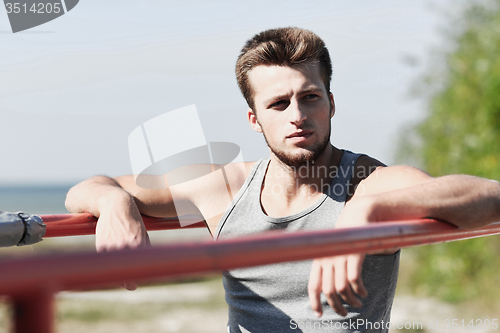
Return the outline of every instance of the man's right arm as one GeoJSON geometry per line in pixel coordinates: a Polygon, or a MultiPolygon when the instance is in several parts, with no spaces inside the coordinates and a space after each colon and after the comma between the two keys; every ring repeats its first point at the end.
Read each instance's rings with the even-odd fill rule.
{"type": "Polygon", "coordinates": [[[125,182],[125,185],[130,185],[127,179],[134,176],[127,176],[114,179],[104,176],[95,176],[84,181],[71,188],[67,195],[65,205],[69,212],[76,213],[88,212],[97,217],[98,221],[96,229],[96,247],[98,251],[102,251],[125,248],[135,248],[149,245],[149,239],[141,217],[141,213],[137,203],[138,199],[128,191],[123,188],[119,181],[125,182]]]}
{"type": "MultiPolygon", "coordinates": [[[[150,176],[155,178],[156,184],[160,183],[165,184],[164,189],[146,189],[137,185],[133,175],[111,178],[104,176],[96,176],[88,179],[71,188],[67,195],[66,202],[67,209],[73,213],[88,212],[99,218],[96,229],[96,246],[98,251],[102,251],[125,248],[134,248],[149,245],[149,239],[140,214],[156,217],[173,217],[177,216],[176,206],[180,214],[192,214],[206,220],[211,230],[215,230],[218,220],[231,201],[233,196],[242,185],[254,162],[236,163],[227,165],[222,168],[214,168],[215,171],[200,177],[171,186],[168,185],[167,176],[150,176]]],[[[196,170],[189,169],[194,175],[196,170]]],[[[196,165],[188,168],[196,168],[196,165]]]]}

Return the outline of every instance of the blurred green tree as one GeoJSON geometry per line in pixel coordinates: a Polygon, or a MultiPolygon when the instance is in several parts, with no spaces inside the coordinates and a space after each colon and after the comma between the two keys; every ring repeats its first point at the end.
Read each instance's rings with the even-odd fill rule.
{"type": "MultiPolygon", "coordinates": [[[[452,50],[446,53],[439,69],[430,71],[423,80],[424,92],[428,94],[428,114],[425,120],[404,132],[397,158],[398,163],[409,163],[416,164],[434,176],[439,176],[452,173],[462,173],[500,180],[500,0],[487,0],[468,4],[458,20],[453,21],[451,29],[452,50]]],[[[462,301],[480,298],[497,298],[500,294],[500,239],[496,236],[479,239],[429,246],[414,249],[409,253],[414,260],[414,271],[409,280],[410,287],[419,293],[436,296],[448,301],[462,301]]]]}

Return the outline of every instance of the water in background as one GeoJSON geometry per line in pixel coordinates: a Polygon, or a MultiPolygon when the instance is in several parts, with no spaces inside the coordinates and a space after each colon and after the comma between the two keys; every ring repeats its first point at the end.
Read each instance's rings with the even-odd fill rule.
{"type": "MultiPolygon", "coordinates": [[[[45,214],[64,214],[68,213],[64,204],[66,195],[68,191],[74,184],[66,185],[52,185],[47,186],[39,185],[0,185],[0,211],[14,212],[21,211],[30,214],[44,215],[45,214]]],[[[168,244],[176,242],[211,240],[210,235],[207,230],[203,229],[184,229],[164,231],[157,231],[149,232],[150,237],[153,245],[168,244]]],[[[63,247],[65,248],[74,247],[93,248],[94,240],[93,234],[86,236],[75,236],[52,238],[45,238],[43,242],[34,245],[28,248],[37,251],[63,247]]],[[[6,254],[24,254],[28,250],[23,247],[12,247],[10,248],[0,248],[0,258],[6,254]]]]}
{"type": "Polygon", "coordinates": [[[14,185],[4,186],[0,185],[0,211],[4,211],[13,212],[22,211],[29,214],[55,214],[68,213],[64,205],[66,194],[72,185],[65,185],[47,186],[39,185],[35,186],[25,185],[14,185]]]}
{"type": "MultiPolygon", "coordinates": [[[[68,213],[64,205],[66,194],[71,187],[71,184],[65,185],[2,185],[0,187],[0,211],[15,212],[22,211],[28,214],[35,214],[39,215],[48,214],[63,214],[68,213]]],[[[34,255],[67,248],[75,248],[90,249],[94,241],[93,236],[79,236],[77,237],[70,237],[48,238],[41,242],[30,246],[0,248],[0,258],[15,256],[19,256],[34,255]]]]}

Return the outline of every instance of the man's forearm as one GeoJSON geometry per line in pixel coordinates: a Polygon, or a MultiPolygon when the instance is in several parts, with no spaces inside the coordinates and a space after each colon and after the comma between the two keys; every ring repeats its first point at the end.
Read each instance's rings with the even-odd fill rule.
{"type": "Polygon", "coordinates": [[[122,205],[128,205],[132,204],[133,200],[132,196],[125,191],[121,187],[114,179],[104,176],[95,176],[84,181],[76,185],[70,189],[66,198],[65,205],[69,212],[75,213],[88,212],[97,217],[99,217],[103,207],[107,207],[113,203],[121,202],[122,205]]]}
{"type": "Polygon", "coordinates": [[[443,220],[464,228],[474,228],[500,221],[500,182],[466,175],[450,175],[431,179],[420,184],[407,188],[371,196],[370,200],[371,214],[370,219],[377,221],[382,221],[429,217],[443,220]]]}
{"type": "Polygon", "coordinates": [[[144,226],[139,210],[132,195],[123,189],[118,182],[113,179],[103,176],[96,176],[82,182],[75,186],[68,192],[65,204],[68,210],[73,213],[88,212],[99,218],[96,228],[96,247],[97,251],[106,251],[127,248],[135,248],[150,245],[149,237],[144,226]]]}

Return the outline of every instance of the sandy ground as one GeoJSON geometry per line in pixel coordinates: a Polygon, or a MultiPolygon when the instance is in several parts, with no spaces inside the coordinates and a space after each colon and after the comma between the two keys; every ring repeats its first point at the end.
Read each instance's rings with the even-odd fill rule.
{"type": "MultiPolygon", "coordinates": [[[[155,287],[141,288],[133,292],[122,290],[99,292],[75,293],[62,293],[58,296],[60,309],[58,332],[108,332],[112,331],[131,332],[225,332],[225,324],[227,320],[227,310],[223,297],[223,291],[219,278],[210,281],[155,287]],[[128,307],[123,313],[134,312],[136,308],[153,307],[163,307],[164,311],[151,311],[148,316],[127,320],[102,319],[90,322],[77,315],[73,318],[64,316],[65,311],[62,307],[82,302],[92,304],[97,304],[101,307],[105,304],[119,304],[119,307],[128,307]]],[[[492,329],[492,318],[471,316],[469,312],[460,307],[456,307],[430,298],[420,298],[412,296],[397,296],[393,308],[390,332],[452,332],[457,333],[472,332],[477,333],[498,332],[500,329],[492,329]],[[487,323],[485,319],[489,319],[488,325],[490,329],[486,329],[487,323]],[[468,327],[472,321],[474,328],[468,327]]]]}
{"type": "MultiPolygon", "coordinates": [[[[208,280],[158,286],[140,287],[135,291],[118,290],[83,292],[62,292],[57,295],[56,333],[81,333],[85,332],[100,333],[118,332],[123,333],[156,332],[154,333],[181,332],[185,333],[204,332],[208,333],[226,332],[227,312],[221,280],[217,277],[208,280]]],[[[482,333],[500,332],[497,318],[493,315],[487,316],[464,306],[457,307],[434,299],[403,295],[398,295],[395,300],[391,318],[391,332],[482,333]]],[[[9,332],[9,310],[4,303],[0,308],[0,333],[9,332]]]]}
{"type": "Polygon", "coordinates": [[[124,290],[84,292],[66,292],[58,294],[58,332],[91,332],[95,333],[104,332],[125,332],[129,333],[142,332],[208,332],[226,332],[227,308],[225,303],[221,279],[217,278],[205,281],[153,287],[142,287],[132,292],[124,290]]]}
{"type": "Polygon", "coordinates": [[[487,315],[478,309],[473,309],[465,304],[458,306],[451,305],[432,298],[423,298],[406,295],[401,296],[396,296],[391,315],[391,332],[432,332],[439,333],[443,332],[456,333],[481,333],[500,332],[500,316],[497,314],[491,314],[487,315]]]}

